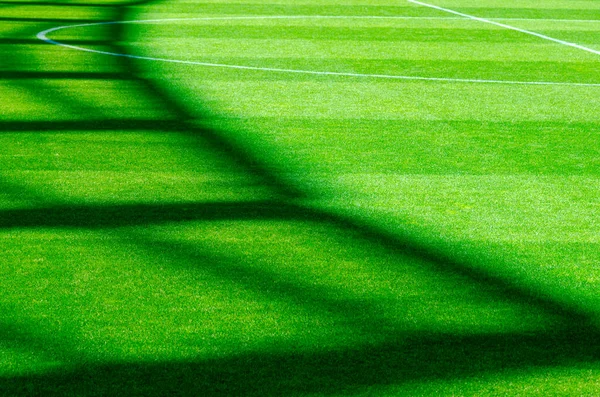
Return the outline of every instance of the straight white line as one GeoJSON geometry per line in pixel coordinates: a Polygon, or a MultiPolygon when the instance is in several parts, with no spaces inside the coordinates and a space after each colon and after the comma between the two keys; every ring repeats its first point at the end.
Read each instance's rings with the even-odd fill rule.
{"type": "Polygon", "coordinates": [[[507,29],[516,31],[538,37],[550,41],[578,49],[598,55],[600,55],[600,51],[574,43],[558,39],[538,33],[509,25],[493,21],[492,20],[474,16],[450,9],[414,0],[407,0],[411,3],[417,4],[422,6],[431,8],[481,22],[495,25],[507,29]]]}
{"type": "Polygon", "coordinates": [[[530,18],[489,18],[490,20],[507,21],[530,21],[553,22],[564,22],[585,23],[600,23],[600,19],[596,20],[584,19],[562,19],[530,18]]]}

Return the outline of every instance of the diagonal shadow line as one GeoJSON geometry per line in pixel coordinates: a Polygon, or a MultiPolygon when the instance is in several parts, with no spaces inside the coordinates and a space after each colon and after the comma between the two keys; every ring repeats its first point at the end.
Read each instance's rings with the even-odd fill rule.
{"type": "MultiPolygon", "coordinates": [[[[421,259],[439,274],[457,275],[466,279],[475,284],[495,291],[496,295],[504,299],[523,303],[541,309],[549,314],[561,316],[571,327],[598,330],[595,313],[586,310],[578,306],[559,300],[555,297],[506,277],[492,272],[455,253],[460,250],[459,244],[436,246],[435,242],[430,240],[424,241],[406,230],[396,229],[390,232],[379,227],[350,217],[323,210],[311,208],[314,217],[328,222],[349,233],[353,233],[374,244],[383,246],[394,252],[398,252],[421,259]]],[[[499,261],[484,250],[476,253],[478,258],[489,258],[493,261],[499,261]]]]}
{"type": "Polygon", "coordinates": [[[299,307],[320,315],[324,314],[330,319],[334,319],[337,325],[351,329],[374,340],[380,340],[384,336],[402,331],[402,319],[392,319],[383,315],[382,310],[369,301],[352,299],[341,289],[316,283],[308,283],[282,274],[267,268],[250,266],[244,259],[219,252],[215,254],[211,252],[209,242],[204,248],[198,241],[193,244],[182,241],[168,241],[143,232],[127,233],[127,239],[151,254],[168,256],[168,265],[175,267],[190,267],[226,282],[233,282],[245,290],[254,292],[273,300],[289,303],[294,307],[299,307]]]}
{"type": "MultiPolygon", "coordinates": [[[[132,226],[157,225],[167,223],[197,221],[212,221],[279,220],[311,222],[315,224],[328,224],[347,234],[350,234],[372,245],[385,247],[392,255],[407,255],[424,261],[423,266],[428,266],[437,273],[463,277],[473,283],[484,286],[498,297],[504,300],[520,302],[540,309],[553,316],[559,316],[571,326],[581,328],[595,328],[594,315],[578,307],[559,301],[555,298],[508,279],[490,273],[470,263],[443,249],[436,249],[407,234],[399,236],[402,232],[388,233],[376,227],[366,225],[351,218],[294,204],[273,200],[261,200],[263,201],[196,203],[98,205],[60,205],[29,209],[14,209],[0,212],[0,230],[31,228],[72,228],[99,229],[132,226]]],[[[172,247],[165,251],[184,250],[182,246],[172,247]]],[[[152,245],[160,245],[155,240],[152,245]]]]}
{"type": "MultiPolygon", "coordinates": [[[[422,261],[421,266],[426,267],[438,274],[454,278],[459,277],[469,282],[484,287],[487,293],[504,302],[515,302],[540,310],[553,318],[560,317],[555,325],[556,329],[567,328],[578,332],[600,334],[594,314],[574,305],[559,300],[555,297],[536,290],[512,280],[497,276],[442,249],[435,249],[406,234],[399,238],[398,234],[389,234],[376,227],[370,227],[353,219],[294,204],[283,204],[269,201],[250,204],[251,208],[241,208],[240,217],[228,218],[232,213],[226,207],[224,213],[214,213],[200,220],[275,220],[308,222],[317,225],[329,225],[354,238],[362,245],[366,242],[372,247],[383,247],[391,257],[397,257],[400,261],[407,257],[417,258],[422,261]],[[249,212],[255,217],[244,218],[249,212]]],[[[230,261],[230,265],[218,271],[227,274],[232,271],[230,279],[237,280],[252,290],[260,292],[264,285],[268,285],[281,296],[298,295],[300,299],[293,299],[297,302],[313,302],[313,306],[326,303],[327,291],[322,291],[313,298],[308,297],[303,289],[296,288],[292,283],[274,282],[273,275],[266,271],[252,270],[241,268],[230,261]],[[258,280],[267,280],[263,283],[254,284],[258,280]]],[[[145,245],[150,249],[162,246],[161,252],[177,252],[187,264],[198,254],[193,247],[181,244],[171,245],[167,242],[153,241],[149,245],[138,239],[138,245],[145,245]]],[[[377,310],[371,310],[365,302],[345,312],[348,316],[358,312],[373,313],[372,317],[377,318],[377,310]]],[[[326,311],[331,312],[344,306],[337,300],[325,306],[326,311]]],[[[385,326],[387,320],[380,318],[376,322],[379,327],[385,326]]],[[[387,329],[395,328],[393,324],[388,324],[387,329]]]]}
{"type": "Polygon", "coordinates": [[[147,363],[111,363],[82,367],[72,372],[4,378],[0,378],[0,387],[9,395],[20,395],[25,391],[36,395],[53,396],[76,395],[86,397],[116,395],[139,396],[159,395],[196,396],[234,396],[257,397],[320,395],[351,395],[362,392],[376,393],[390,386],[402,386],[410,383],[440,380],[448,381],[473,378],[492,373],[538,367],[572,365],[574,356],[580,357],[577,363],[597,366],[599,347],[596,342],[590,349],[585,339],[574,345],[565,343],[574,335],[562,334],[558,335],[546,334],[541,336],[504,334],[479,336],[417,333],[401,335],[397,342],[350,348],[303,352],[262,352],[242,354],[232,357],[196,361],[147,363]]]}
{"type": "MultiPolygon", "coordinates": [[[[142,74],[133,59],[126,57],[119,57],[119,60],[128,74],[134,78],[144,87],[151,97],[159,98],[167,111],[175,116],[181,123],[182,131],[197,139],[197,143],[209,147],[215,152],[230,160],[234,165],[259,178],[262,182],[275,190],[277,194],[288,199],[297,199],[307,196],[304,192],[286,181],[281,174],[255,156],[252,152],[229,137],[225,132],[210,128],[199,128],[192,123],[198,119],[198,115],[190,111],[167,90],[162,87],[159,83],[149,78],[141,78],[142,74]]],[[[114,47],[117,53],[129,53],[128,49],[118,43],[125,41],[127,25],[123,24],[112,24],[111,28],[115,37],[122,39],[115,41],[114,47]]],[[[117,20],[127,20],[129,13],[126,8],[121,8],[117,20]]]]}
{"type": "MultiPolygon", "coordinates": [[[[317,284],[306,284],[299,280],[287,278],[268,268],[246,266],[239,263],[239,258],[229,258],[223,252],[217,256],[204,254],[210,249],[203,249],[196,243],[192,244],[181,241],[168,241],[131,231],[127,237],[138,245],[155,254],[169,253],[174,263],[197,264],[202,271],[211,273],[215,277],[226,280],[233,280],[245,289],[277,299],[289,301],[296,306],[303,307],[338,318],[343,323],[374,338],[378,335],[403,331],[401,320],[394,320],[382,314],[382,310],[365,299],[357,300],[341,296],[337,289],[317,284]]],[[[414,252],[410,246],[408,250],[383,244],[382,248],[399,263],[405,262],[407,258],[421,260],[420,267],[429,268],[434,274],[445,275],[452,283],[467,282],[486,285],[485,292],[492,302],[514,303],[539,310],[554,320],[553,331],[559,333],[565,332],[586,335],[600,335],[600,331],[591,319],[589,313],[563,305],[547,297],[536,295],[530,291],[508,281],[492,279],[486,274],[455,272],[453,258],[430,253],[414,252]]],[[[274,220],[295,221],[322,225],[328,221],[314,218],[314,213],[301,213],[302,218],[278,218],[274,220]]],[[[353,240],[360,246],[364,245],[365,235],[353,236],[353,240]]],[[[259,218],[263,220],[273,220],[272,218],[259,218]]],[[[344,228],[346,236],[349,229],[344,228]]],[[[367,238],[367,243],[374,243],[367,238]]]]}

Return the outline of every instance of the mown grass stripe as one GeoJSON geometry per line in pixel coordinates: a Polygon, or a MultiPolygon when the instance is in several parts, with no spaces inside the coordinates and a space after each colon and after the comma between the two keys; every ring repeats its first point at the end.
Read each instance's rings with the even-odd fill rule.
{"type": "MultiPolygon", "coordinates": [[[[235,28],[228,26],[207,26],[200,30],[195,26],[184,26],[178,25],[177,31],[171,31],[163,27],[150,32],[154,39],[169,39],[170,37],[181,38],[181,34],[199,41],[206,38],[215,39],[240,39],[247,40],[256,39],[277,40],[294,39],[318,40],[328,42],[333,38],[337,41],[363,41],[375,44],[381,41],[408,42],[412,41],[445,43],[449,42],[516,43],[537,43],[536,39],[516,32],[491,30],[482,28],[456,29],[450,31],[450,29],[393,27],[384,28],[380,27],[373,28],[363,27],[318,27],[308,26],[304,27],[296,26],[292,28],[281,26],[247,26],[235,28]]],[[[593,33],[585,32],[591,36],[588,40],[594,40],[593,33]]]]}
{"type": "Polygon", "coordinates": [[[576,43],[569,42],[551,37],[543,34],[523,29],[510,25],[504,24],[487,19],[475,16],[450,9],[441,7],[427,3],[422,2],[415,0],[408,0],[409,2],[453,14],[462,16],[466,18],[475,20],[480,22],[492,24],[496,26],[534,36],[539,38],[557,43],[562,45],[571,47],[597,55],[600,55],[600,51],[589,48],[576,43]]]}

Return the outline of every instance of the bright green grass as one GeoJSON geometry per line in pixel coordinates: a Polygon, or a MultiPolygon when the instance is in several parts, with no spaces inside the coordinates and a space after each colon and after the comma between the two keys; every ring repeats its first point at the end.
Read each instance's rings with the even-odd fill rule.
{"type": "MultiPolygon", "coordinates": [[[[597,334],[576,322],[583,312],[596,327],[600,316],[599,151],[599,87],[445,83],[244,71],[127,60],[37,44],[32,38],[37,32],[62,23],[47,21],[115,19],[110,7],[19,6],[3,22],[1,95],[3,99],[0,144],[0,251],[4,253],[0,273],[0,395],[113,395],[380,396],[591,395],[598,390],[597,334]],[[186,116],[137,75],[151,79],[199,119],[180,127],[186,116]],[[202,127],[209,126],[250,153],[250,161],[225,145],[202,127]],[[301,200],[283,196],[274,177],[305,192],[301,200]],[[179,128],[160,130],[171,122],[179,128]],[[305,208],[281,206],[296,202],[305,208]]],[[[474,21],[455,19],[305,19],[285,20],[247,19],[128,25],[122,43],[131,53],[165,58],[278,68],[495,80],[600,83],[600,56],[474,21]]],[[[267,15],[389,15],[413,17],[446,17],[451,15],[407,3],[387,1],[220,1],[170,1],[131,8],[126,19],[182,18],[267,15]]],[[[503,22],[599,50],[600,22],[545,21],[540,19],[598,19],[598,5],[591,1],[495,1],[440,0],[437,4],[483,17],[539,19],[503,22]]],[[[103,40],[116,33],[105,26],[60,31],[53,38],[69,40],[103,40]]],[[[113,51],[105,42],[80,45],[113,51]]]]}

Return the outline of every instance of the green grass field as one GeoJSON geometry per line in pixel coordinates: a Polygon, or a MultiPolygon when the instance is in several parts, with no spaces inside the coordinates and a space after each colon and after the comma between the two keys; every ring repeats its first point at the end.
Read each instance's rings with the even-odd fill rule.
{"type": "Polygon", "coordinates": [[[383,0],[212,0],[100,1],[0,1],[0,293],[0,395],[5,396],[592,396],[600,394],[600,22],[598,0],[433,0],[429,3],[383,0]]]}

